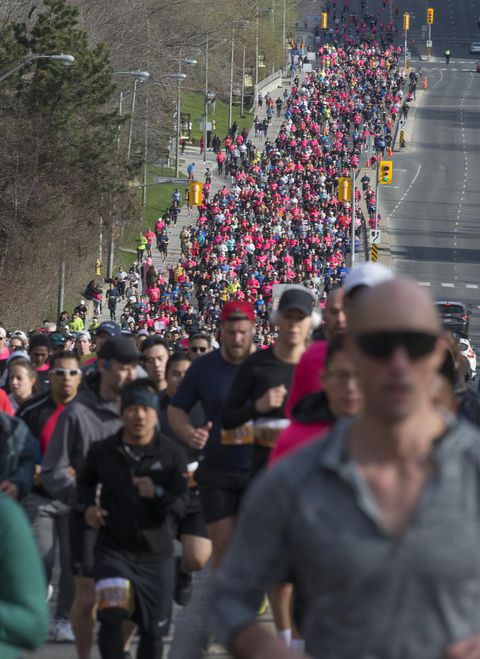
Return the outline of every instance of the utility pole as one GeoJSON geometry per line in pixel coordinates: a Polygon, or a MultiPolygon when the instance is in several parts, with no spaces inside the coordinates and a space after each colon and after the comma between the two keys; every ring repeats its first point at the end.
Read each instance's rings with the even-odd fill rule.
{"type": "Polygon", "coordinates": [[[355,202],[356,179],[356,172],[354,168],[352,170],[352,208],[351,231],[351,268],[353,268],[355,264],[355,233],[356,211],[355,207],[356,201],[355,202]]]}
{"type": "Polygon", "coordinates": [[[205,56],[205,96],[204,119],[204,157],[203,161],[206,165],[207,159],[207,131],[208,109],[208,56],[209,40],[208,33],[206,37],[205,56]]]}

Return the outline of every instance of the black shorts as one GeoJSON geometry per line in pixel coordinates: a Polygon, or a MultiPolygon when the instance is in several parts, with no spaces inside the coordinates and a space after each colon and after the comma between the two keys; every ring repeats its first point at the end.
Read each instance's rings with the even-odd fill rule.
{"type": "Polygon", "coordinates": [[[177,538],[181,535],[191,535],[209,539],[205,518],[200,500],[200,495],[197,487],[189,492],[189,499],[185,516],[177,521],[177,538]]]}
{"type": "MultiPolygon", "coordinates": [[[[161,638],[167,635],[170,626],[175,578],[175,557],[160,558],[154,555],[148,556],[128,553],[97,546],[95,553],[95,567],[92,575],[97,582],[103,579],[122,578],[129,580],[132,584],[134,595],[134,611],[130,618],[139,625],[140,629],[153,638],[161,638]]],[[[100,610],[97,618],[102,621],[102,614],[100,610]]]]}
{"type": "Polygon", "coordinates": [[[252,461],[252,465],[250,475],[250,480],[254,479],[256,476],[266,468],[268,464],[268,460],[271,450],[270,448],[266,448],[258,444],[254,444],[253,448],[252,461]]]}
{"type": "Polygon", "coordinates": [[[235,516],[238,512],[242,498],[249,481],[249,472],[226,470],[216,466],[208,465],[202,462],[195,475],[195,479],[198,483],[201,503],[207,525],[229,517],[235,516]]]}
{"type": "Polygon", "coordinates": [[[71,511],[69,521],[69,535],[72,572],[74,576],[92,577],[92,572],[94,565],[94,551],[97,539],[98,531],[86,525],[83,520],[83,514],[75,511],[71,511]]]}

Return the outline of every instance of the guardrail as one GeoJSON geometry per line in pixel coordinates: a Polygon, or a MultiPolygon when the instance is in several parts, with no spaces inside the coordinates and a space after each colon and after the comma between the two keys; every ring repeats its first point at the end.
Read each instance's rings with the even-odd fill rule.
{"type": "Polygon", "coordinates": [[[273,85],[273,83],[277,83],[275,87],[281,87],[283,78],[283,74],[282,70],[278,70],[261,80],[258,84],[254,86],[253,103],[252,107],[250,108],[250,112],[253,111],[257,103],[258,93],[262,92],[273,85]]]}

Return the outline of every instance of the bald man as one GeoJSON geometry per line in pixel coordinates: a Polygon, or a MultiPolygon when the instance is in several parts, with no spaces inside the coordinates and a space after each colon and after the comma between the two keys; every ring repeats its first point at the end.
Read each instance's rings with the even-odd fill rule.
{"type": "Polygon", "coordinates": [[[256,623],[255,614],[263,592],[289,578],[294,581],[297,597],[294,617],[305,639],[307,656],[325,659],[474,659],[480,656],[480,497],[480,438],[475,428],[454,418],[441,415],[432,403],[432,388],[446,348],[432,299],[411,280],[398,279],[363,291],[356,297],[351,322],[353,355],[362,378],[365,404],[360,418],[339,422],[323,442],[315,442],[259,477],[246,498],[232,549],[217,575],[213,604],[217,635],[238,659],[289,659],[298,656],[256,623]]]}

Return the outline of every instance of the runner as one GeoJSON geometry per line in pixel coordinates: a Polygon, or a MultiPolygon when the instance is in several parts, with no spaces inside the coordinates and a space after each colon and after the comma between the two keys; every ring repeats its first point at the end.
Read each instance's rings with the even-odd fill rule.
{"type": "Polygon", "coordinates": [[[220,419],[222,407],[231,384],[241,364],[251,352],[255,319],[253,305],[243,302],[229,302],[222,309],[221,348],[196,360],[188,370],[168,410],[168,419],[174,432],[191,448],[202,450],[199,467],[195,473],[195,479],[199,484],[200,498],[213,548],[212,561],[214,569],[218,567],[232,539],[236,517],[243,493],[247,485],[251,466],[252,444],[253,439],[251,429],[248,425],[230,432],[222,432],[220,419]],[[204,423],[198,427],[193,426],[188,415],[199,401],[204,411],[204,423]]]}
{"type": "Polygon", "coordinates": [[[138,353],[132,341],[126,337],[119,336],[108,339],[98,353],[98,363],[99,381],[81,392],[64,410],[58,420],[43,459],[42,472],[42,483],[49,494],[72,508],[70,519],[70,535],[72,568],[75,580],[75,599],[71,614],[72,626],[74,630],[78,659],[89,659],[93,641],[94,623],[93,617],[95,602],[94,583],[91,577],[93,562],[93,548],[96,538],[95,533],[84,526],[82,507],[78,504],[76,476],[81,468],[91,444],[112,435],[119,430],[122,424],[118,406],[120,392],[125,385],[135,378],[138,359],[138,353]]]}
{"type": "Polygon", "coordinates": [[[123,656],[124,646],[123,622],[128,619],[138,624],[140,637],[137,658],[142,659],[163,659],[163,637],[167,635],[171,616],[174,572],[173,539],[170,516],[174,503],[186,490],[184,452],[171,440],[158,432],[158,397],[150,380],[137,380],[126,385],[121,392],[121,414],[123,428],[112,436],[91,446],[81,469],[78,480],[79,502],[84,508],[84,521],[90,527],[98,531],[93,567],[98,603],[98,618],[101,624],[97,642],[103,659],[118,659],[123,656]],[[100,499],[97,504],[97,487],[101,485],[100,499]]]}
{"type": "MultiPolygon", "coordinates": [[[[74,642],[74,637],[70,622],[70,613],[74,596],[74,586],[71,568],[69,536],[69,507],[49,495],[41,483],[41,456],[36,465],[33,492],[25,498],[23,504],[32,525],[33,531],[45,569],[48,584],[52,584],[52,576],[55,549],[58,545],[60,566],[59,591],[49,639],[58,642],[74,642]]],[[[51,389],[47,392],[35,396],[22,405],[16,415],[24,421],[37,441],[37,455],[43,456],[54,431],[58,419],[65,406],[75,398],[81,381],[81,372],[78,358],[73,352],[57,352],[51,357],[50,364],[51,389]]]]}
{"type": "MultiPolygon", "coordinates": [[[[170,356],[166,366],[166,389],[159,395],[159,418],[161,432],[177,442],[185,453],[189,475],[188,500],[186,515],[178,520],[177,529],[177,537],[182,545],[182,556],[176,559],[176,577],[174,598],[178,605],[185,606],[190,601],[192,590],[192,572],[200,571],[208,564],[212,551],[212,546],[209,538],[204,515],[201,507],[199,491],[193,475],[197,468],[201,450],[188,447],[174,432],[169,424],[167,410],[179,387],[192,363],[191,357],[182,352],[177,352],[170,356]]],[[[200,404],[196,404],[189,414],[190,421],[194,427],[199,427],[203,424],[204,414],[200,404]]]]}
{"type": "Polygon", "coordinates": [[[307,289],[293,288],[285,291],[282,295],[276,312],[272,312],[271,319],[272,325],[278,326],[278,335],[274,345],[265,350],[254,353],[243,363],[236,376],[224,405],[222,416],[222,426],[227,430],[236,428],[244,424],[253,422],[255,441],[252,470],[253,476],[266,465],[269,453],[282,429],[288,425],[284,408],[294,370],[306,348],[307,340],[312,329],[320,324],[320,314],[314,309],[315,299],[307,289]]]}
{"type": "Polygon", "coordinates": [[[141,363],[145,370],[148,376],[155,385],[158,394],[167,388],[166,375],[166,367],[170,354],[167,342],[161,336],[149,336],[140,344],[141,358],[141,363]]]}
{"type": "Polygon", "coordinates": [[[365,409],[357,420],[338,423],[325,441],[312,444],[259,478],[246,502],[235,542],[217,578],[217,588],[212,599],[218,636],[232,651],[234,657],[297,657],[255,623],[256,605],[267,584],[280,582],[293,573],[299,594],[296,618],[306,640],[306,653],[314,657],[334,656],[338,659],[359,655],[392,658],[400,652],[404,659],[476,656],[480,645],[476,606],[468,594],[479,565],[474,530],[480,523],[476,502],[480,459],[478,431],[436,410],[432,401],[432,388],[445,355],[445,346],[433,300],[412,281],[395,280],[362,292],[356,302],[352,323],[355,357],[365,397],[365,409]],[[458,563],[449,561],[460,550],[453,545],[461,539],[469,578],[458,580],[458,563]],[[460,620],[457,615],[458,606],[466,607],[460,620]],[[422,611],[422,623],[419,627],[418,611],[422,611]]]}
{"type": "MultiPolygon", "coordinates": [[[[278,311],[271,314],[272,325],[278,326],[278,336],[273,346],[252,355],[243,363],[236,376],[224,405],[222,416],[222,426],[228,430],[252,422],[255,441],[251,475],[255,476],[266,465],[269,454],[282,430],[290,424],[286,416],[285,405],[294,370],[306,348],[307,341],[312,329],[320,324],[320,314],[314,310],[315,299],[307,289],[293,288],[284,291],[279,301],[278,311]]],[[[277,633],[289,646],[292,636],[291,603],[292,589],[289,584],[269,593],[277,633]]]]}

